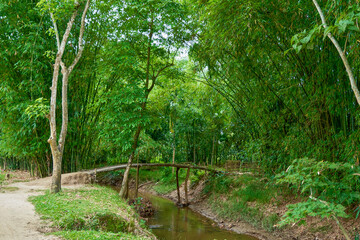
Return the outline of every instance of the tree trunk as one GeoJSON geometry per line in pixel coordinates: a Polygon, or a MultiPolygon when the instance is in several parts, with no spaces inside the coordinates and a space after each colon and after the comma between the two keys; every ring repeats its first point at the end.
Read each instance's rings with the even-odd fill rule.
{"type": "Polygon", "coordinates": [[[141,126],[138,126],[138,128],[134,136],[134,140],[133,144],[132,149],[133,150],[129,158],[126,169],[124,175],[121,187],[119,194],[121,198],[126,198],[128,190],[128,180],[131,167],[132,163],[137,147],[138,141],[141,131],[141,126]]]}
{"type": "Polygon", "coordinates": [[[61,189],[61,169],[62,155],[59,150],[55,150],[56,152],[57,153],[53,153],[53,169],[51,185],[50,189],[51,193],[56,193],[60,191],[61,189]]]}
{"type": "MultiPolygon", "coordinates": [[[[144,101],[141,105],[141,119],[145,111],[146,111],[146,107],[148,99],[150,93],[154,87],[157,79],[161,72],[168,68],[168,67],[173,66],[173,63],[169,64],[158,70],[156,74],[154,73],[154,69],[152,74],[150,73],[151,65],[151,54],[152,42],[154,31],[153,26],[154,22],[154,18],[152,16],[149,25],[149,29],[148,42],[147,51],[146,70],[145,91],[144,101]]],[[[129,158],[127,166],[124,175],[121,188],[119,193],[120,197],[125,198],[127,190],[129,173],[136,150],[137,149],[138,141],[142,128],[141,123],[138,127],[133,140],[132,152],[129,158]]]]}
{"type": "MultiPolygon", "coordinates": [[[[152,79],[152,83],[150,87],[149,88],[150,76],[150,71],[151,53],[151,49],[153,33],[153,23],[154,19],[151,19],[150,28],[147,51],[146,75],[145,90],[145,100],[141,105],[141,117],[143,117],[143,114],[146,109],[146,105],[148,97],[155,84],[155,82],[156,78],[152,79]]],[[[127,166],[124,175],[121,188],[119,194],[121,198],[126,198],[128,189],[128,179],[131,166],[135,152],[137,148],[138,139],[140,135],[142,128],[140,124],[134,136],[134,140],[132,148],[132,152],[129,158],[127,166]]]]}
{"type": "Polygon", "coordinates": [[[48,141],[50,145],[53,161],[53,172],[51,185],[50,189],[52,194],[61,191],[61,165],[68,125],[68,106],[67,97],[68,79],[72,71],[81,57],[84,48],[82,43],[85,26],[85,18],[90,4],[90,0],[87,0],[81,19],[81,25],[79,35],[79,50],[69,68],[68,69],[62,61],[62,57],[64,53],[73,24],[77,15],[78,9],[80,6],[76,1],[73,13],[68,23],[61,42],[60,41],[59,33],[57,27],[56,20],[50,11],[50,14],[54,27],[58,49],[55,61],[52,82],[51,92],[50,111],[49,115],[50,129],[50,137],[48,141]],[[62,124],[61,131],[58,142],[57,140],[56,109],[57,88],[60,67],[61,65],[61,73],[63,74],[62,83],[62,124]]]}
{"type": "Polygon", "coordinates": [[[121,187],[119,194],[120,197],[122,198],[126,198],[127,192],[128,182],[128,178],[132,162],[134,154],[134,152],[132,152],[129,158],[127,166],[125,171],[124,174],[121,187]]]}

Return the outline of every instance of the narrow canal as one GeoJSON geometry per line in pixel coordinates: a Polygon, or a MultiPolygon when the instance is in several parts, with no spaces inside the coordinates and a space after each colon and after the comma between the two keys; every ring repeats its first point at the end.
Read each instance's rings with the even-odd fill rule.
{"type": "Polygon", "coordinates": [[[237,234],[220,228],[215,225],[213,221],[195,212],[188,208],[179,208],[171,201],[163,198],[148,194],[143,194],[142,196],[150,200],[155,208],[155,213],[153,217],[148,220],[148,225],[156,236],[161,240],[226,240],[257,240],[257,238],[245,235],[237,234]]]}

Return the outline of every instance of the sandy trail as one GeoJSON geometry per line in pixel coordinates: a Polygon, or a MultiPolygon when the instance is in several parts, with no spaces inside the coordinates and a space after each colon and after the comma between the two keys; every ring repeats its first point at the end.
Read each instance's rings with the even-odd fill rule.
{"type": "MultiPolygon", "coordinates": [[[[0,191],[0,240],[48,240],[61,239],[54,236],[48,236],[38,230],[46,228],[46,224],[40,220],[40,217],[35,212],[34,206],[28,201],[28,197],[42,194],[44,190],[49,189],[51,178],[45,178],[27,182],[18,182],[4,186],[0,191]],[[10,191],[9,187],[17,189],[10,191]]],[[[74,178],[75,174],[64,174],[63,181],[61,182],[67,181],[66,188],[77,188],[83,186],[83,182],[79,181],[68,181],[74,178]]],[[[83,180],[85,178],[76,176],[75,179],[83,180]]]]}
{"type": "Polygon", "coordinates": [[[34,206],[28,201],[28,197],[31,196],[40,194],[39,190],[45,189],[45,186],[36,186],[31,184],[32,182],[26,183],[17,183],[8,185],[4,187],[5,191],[0,193],[0,240],[21,240],[25,239],[27,240],[50,239],[59,239],[51,236],[46,236],[37,230],[42,226],[39,216],[35,213],[34,206]],[[15,187],[19,190],[11,191],[5,190],[9,187],[15,187]]]}

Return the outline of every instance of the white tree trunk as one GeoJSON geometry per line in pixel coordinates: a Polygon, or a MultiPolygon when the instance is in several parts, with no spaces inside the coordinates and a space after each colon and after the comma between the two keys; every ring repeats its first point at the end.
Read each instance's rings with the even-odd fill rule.
{"type": "Polygon", "coordinates": [[[67,42],[69,36],[80,6],[76,1],[74,11],[69,21],[61,42],[60,41],[59,34],[55,18],[52,13],[50,13],[51,19],[53,23],[55,32],[58,50],[55,61],[53,74],[51,91],[50,112],[49,116],[50,128],[50,137],[48,141],[50,145],[53,161],[53,171],[50,191],[55,194],[61,190],[61,166],[68,124],[68,104],[67,99],[68,79],[73,69],[81,57],[83,50],[83,37],[85,26],[85,18],[90,4],[90,0],[87,0],[82,16],[79,37],[79,50],[73,62],[68,69],[62,61],[62,57],[64,53],[67,42]],[[61,66],[61,72],[63,76],[62,81],[62,125],[58,143],[57,141],[56,112],[56,107],[57,89],[60,66],[61,66]]]}

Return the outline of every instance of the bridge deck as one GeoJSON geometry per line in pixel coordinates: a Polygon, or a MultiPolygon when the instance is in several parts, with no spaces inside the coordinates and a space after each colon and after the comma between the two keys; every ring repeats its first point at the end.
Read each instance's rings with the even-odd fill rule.
{"type": "MultiPolygon", "coordinates": [[[[202,166],[197,166],[186,164],[180,164],[162,163],[135,163],[131,165],[132,168],[143,167],[169,167],[184,168],[197,169],[206,171],[219,172],[223,172],[223,171],[210,168],[202,166]]],[[[127,166],[127,164],[122,164],[118,165],[106,167],[83,171],[90,174],[91,174],[95,173],[112,171],[116,170],[125,169],[127,166]]]]}

